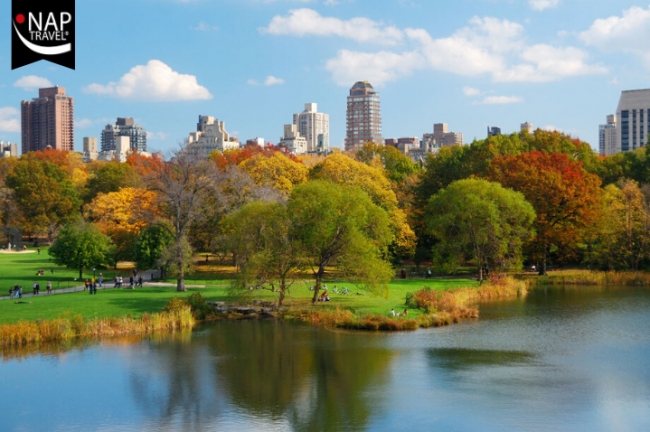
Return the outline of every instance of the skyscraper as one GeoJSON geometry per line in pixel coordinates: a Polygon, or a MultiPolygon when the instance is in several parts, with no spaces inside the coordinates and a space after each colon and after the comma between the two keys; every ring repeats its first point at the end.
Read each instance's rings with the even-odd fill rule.
{"type": "Polygon", "coordinates": [[[616,115],[617,143],[618,151],[627,151],[636,149],[644,146],[647,142],[646,138],[649,131],[650,121],[650,89],[644,89],[640,90],[634,90],[622,91],[616,115]]]}
{"type": "Polygon", "coordinates": [[[39,88],[39,97],[28,101],[21,101],[21,126],[22,154],[32,151],[44,150],[49,146],[54,149],[66,151],[74,151],[74,100],[72,96],[65,95],[65,87],[56,86],[51,88],[39,88]]]}
{"type": "Polygon", "coordinates": [[[607,156],[612,155],[619,151],[617,143],[617,128],[616,115],[607,115],[607,123],[599,125],[599,153],[603,156],[607,156]]]}
{"type": "Polygon", "coordinates": [[[301,113],[293,115],[293,124],[297,126],[297,130],[301,136],[305,138],[307,142],[307,152],[327,152],[329,149],[329,115],[324,113],[317,112],[317,103],[305,103],[305,110],[301,113]]]}
{"type": "Polygon", "coordinates": [[[358,81],[353,85],[347,98],[347,128],[345,142],[345,150],[352,150],[362,145],[367,142],[373,142],[377,144],[384,144],[381,131],[381,119],[379,95],[368,81],[358,81]]]}
{"type": "Polygon", "coordinates": [[[130,147],[131,151],[146,152],[147,135],[145,130],[139,125],[134,125],[134,118],[117,118],[117,121],[115,125],[107,125],[101,132],[101,152],[116,150],[116,139],[120,136],[128,136],[130,140],[130,147]]]}

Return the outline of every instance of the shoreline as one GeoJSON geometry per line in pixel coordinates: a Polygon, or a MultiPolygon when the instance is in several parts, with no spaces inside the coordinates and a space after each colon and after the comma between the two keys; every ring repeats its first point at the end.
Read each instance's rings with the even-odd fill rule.
{"type": "Polygon", "coordinates": [[[490,299],[494,300],[525,295],[527,283],[509,278],[504,285],[493,286],[486,284],[477,288],[454,288],[446,290],[431,290],[435,295],[431,304],[424,305],[426,312],[415,318],[391,317],[378,314],[355,315],[352,311],[339,308],[306,308],[298,306],[275,308],[273,302],[252,300],[251,304],[243,306],[218,302],[209,305],[201,295],[193,298],[198,292],[183,299],[174,297],[160,313],[144,314],[141,318],[119,317],[87,320],[70,312],[59,318],[48,320],[24,321],[0,325],[0,350],[12,349],[45,343],[87,338],[99,338],[132,335],[144,335],[163,330],[176,330],[193,327],[197,324],[220,320],[266,319],[292,320],[313,325],[358,330],[399,331],[448,325],[466,319],[478,319],[478,309],[471,307],[472,303],[490,299]]]}

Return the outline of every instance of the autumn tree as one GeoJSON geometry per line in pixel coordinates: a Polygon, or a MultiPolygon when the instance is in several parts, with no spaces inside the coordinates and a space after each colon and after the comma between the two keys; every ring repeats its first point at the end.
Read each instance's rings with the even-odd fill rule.
{"type": "Polygon", "coordinates": [[[295,187],[287,204],[287,209],[291,219],[291,235],[300,243],[300,252],[306,261],[305,265],[310,268],[315,281],[315,289],[312,301],[316,303],[327,266],[336,266],[343,277],[360,282],[373,292],[385,290],[392,274],[392,268],[383,258],[393,237],[390,228],[390,222],[386,211],[374,204],[368,195],[359,188],[341,186],[325,181],[311,181],[295,187]]]}
{"type": "Polygon", "coordinates": [[[166,257],[173,258],[171,263],[177,271],[177,291],[186,291],[185,284],[185,273],[188,260],[188,254],[192,254],[187,238],[191,225],[202,217],[201,208],[209,197],[214,194],[218,170],[212,161],[199,159],[190,153],[182,149],[177,151],[171,161],[167,163],[163,169],[148,178],[149,189],[157,193],[161,213],[170,223],[173,228],[174,243],[167,249],[166,257]]]}
{"type": "Polygon", "coordinates": [[[86,207],[86,216],[90,221],[94,222],[101,232],[111,238],[115,246],[115,261],[132,259],[133,246],[135,239],[139,233],[149,222],[157,219],[160,213],[157,207],[156,193],[145,189],[126,187],[115,192],[99,193],[86,207]]]}
{"type": "Polygon", "coordinates": [[[419,171],[419,166],[408,157],[392,146],[379,145],[371,142],[372,143],[365,143],[356,153],[356,158],[360,161],[365,163],[371,165],[374,160],[378,160],[386,173],[387,178],[393,183],[397,184],[403,181],[409,176],[419,171]]]}
{"type": "Polygon", "coordinates": [[[35,153],[31,152],[21,156],[19,161],[7,175],[5,183],[13,192],[13,198],[24,219],[22,226],[29,232],[36,234],[46,233],[50,239],[62,224],[79,216],[81,202],[68,173],[58,166],[50,162],[45,162],[36,157],[35,153]]]}
{"type": "Polygon", "coordinates": [[[531,204],[527,202],[521,193],[506,189],[497,183],[479,179],[467,179],[454,182],[431,198],[427,210],[427,226],[439,241],[434,248],[434,261],[451,273],[470,259],[478,267],[479,281],[483,281],[483,271],[484,267],[520,269],[522,260],[522,246],[533,234],[532,226],[535,219],[535,213],[531,204]]]}
{"type": "Polygon", "coordinates": [[[416,240],[415,234],[407,221],[405,212],[399,208],[397,198],[386,175],[381,167],[374,167],[352,159],[340,153],[336,153],[329,156],[322,162],[314,167],[310,173],[310,179],[325,180],[340,185],[357,187],[364,191],[372,200],[376,204],[388,212],[394,237],[391,248],[397,257],[406,257],[412,255],[415,248],[416,240]]]}
{"type": "Polygon", "coordinates": [[[129,164],[116,161],[110,161],[97,166],[95,171],[91,172],[82,196],[85,202],[90,202],[100,193],[106,193],[115,192],[124,187],[134,186],[138,184],[140,180],[138,174],[133,170],[129,164]]]}
{"type": "Polygon", "coordinates": [[[278,306],[282,306],[287,291],[294,282],[302,263],[300,245],[291,226],[291,219],[285,203],[256,201],[248,204],[230,215],[224,220],[224,224],[230,246],[235,253],[239,274],[235,287],[239,290],[244,290],[252,286],[257,288],[268,289],[278,293],[278,306]]]}
{"type": "Polygon", "coordinates": [[[260,153],[242,162],[239,167],[249,174],[255,183],[261,186],[271,187],[277,189],[287,197],[295,185],[305,182],[307,179],[308,171],[307,167],[300,162],[296,162],[279,152],[274,152],[269,156],[260,153]]]}
{"type": "Polygon", "coordinates": [[[493,159],[488,177],[504,186],[522,193],[533,206],[537,215],[535,225],[536,235],[530,244],[532,257],[540,261],[539,274],[546,274],[547,259],[552,247],[564,250],[575,245],[581,240],[584,228],[594,221],[598,213],[600,194],[600,177],[586,172],[581,162],[571,160],[566,154],[533,151],[513,156],[504,156],[493,159]]]}
{"type": "Polygon", "coordinates": [[[111,240],[100,232],[93,224],[80,221],[76,221],[67,224],[58,233],[55,242],[49,249],[48,253],[53,257],[56,264],[66,266],[67,268],[79,270],[79,280],[83,279],[83,268],[89,269],[111,263],[111,240]]]}
{"type": "Polygon", "coordinates": [[[586,241],[588,248],[586,260],[589,264],[595,264],[605,270],[639,270],[642,263],[650,257],[650,215],[648,187],[643,190],[635,180],[621,180],[617,185],[611,184],[605,187],[602,194],[600,216],[595,222],[588,227],[586,241]]]}

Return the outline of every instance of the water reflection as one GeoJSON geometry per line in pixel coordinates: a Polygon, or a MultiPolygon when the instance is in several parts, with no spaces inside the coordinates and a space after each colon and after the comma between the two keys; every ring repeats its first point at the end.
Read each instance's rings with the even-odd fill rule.
{"type": "Polygon", "coordinates": [[[427,351],[433,367],[440,367],[451,370],[462,370],[476,367],[499,366],[506,366],[510,367],[514,366],[530,364],[537,358],[534,354],[523,351],[512,351],[486,350],[459,348],[436,348],[427,351]]]}
{"type": "Polygon", "coordinates": [[[276,322],[252,322],[239,323],[236,333],[229,327],[213,330],[208,342],[213,354],[219,359],[215,363],[217,383],[229,396],[232,402],[251,413],[268,415],[274,420],[287,419],[295,430],[364,430],[369,419],[382,407],[367,391],[370,386],[381,388],[387,381],[387,370],[394,354],[389,350],[368,345],[358,339],[360,335],[346,335],[325,330],[276,322]]]}

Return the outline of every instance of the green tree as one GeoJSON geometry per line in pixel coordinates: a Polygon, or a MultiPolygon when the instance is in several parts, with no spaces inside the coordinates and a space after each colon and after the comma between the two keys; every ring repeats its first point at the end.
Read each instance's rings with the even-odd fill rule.
{"type": "Polygon", "coordinates": [[[78,221],[67,224],[59,231],[55,242],[49,249],[49,254],[53,257],[56,264],[65,266],[71,269],[79,269],[79,279],[83,279],[83,268],[87,269],[104,265],[110,264],[111,251],[112,245],[110,238],[104,235],[91,223],[81,222],[78,221]]]}
{"type": "Polygon", "coordinates": [[[27,231],[37,234],[46,233],[50,239],[58,228],[63,224],[77,217],[80,213],[81,202],[68,173],[55,164],[38,159],[34,153],[31,152],[21,156],[20,160],[6,176],[6,185],[12,189],[15,202],[24,218],[23,226],[27,231]]]}
{"type": "Polygon", "coordinates": [[[295,237],[300,244],[300,252],[306,260],[306,266],[310,268],[315,279],[315,289],[312,301],[316,302],[327,266],[336,266],[344,277],[358,281],[372,291],[386,290],[392,273],[391,267],[384,259],[387,253],[387,248],[393,237],[391,233],[389,218],[385,210],[374,204],[368,195],[358,188],[341,186],[325,181],[311,181],[298,186],[293,190],[287,205],[288,212],[291,218],[291,235],[295,237]]]}
{"type": "Polygon", "coordinates": [[[413,162],[410,158],[406,156],[394,147],[390,146],[379,145],[371,142],[372,143],[365,143],[356,153],[357,160],[372,166],[373,161],[378,159],[386,172],[387,177],[391,182],[398,183],[403,181],[410,175],[419,171],[419,166],[413,162]]]}
{"type": "Polygon", "coordinates": [[[291,230],[291,220],[285,203],[263,202],[257,201],[246,205],[236,212],[228,216],[224,222],[225,229],[228,234],[228,242],[235,254],[237,264],[239,268],[239,277],[236,283],[235,287],[241,290],[253,285],[260,288],[269,287],[270,291],[279,293],[278,306],[282,306],[287,291],[293,283],[302,262],[298,242],[291,230]]]}
{"type": "Polygon", "coordinates": [[[103,193],[117,192],[120,188],[124,187],[137,186],[139,182],[139,175],[129,164],[116,161],[111,161],[99,166],[88,179],[83,194],[84,202],[88,203],[92,201],[98,194],[103,193]]]}
{"type": "Polygon", "coordinates": [[[134,251],[136,266],[140,269],[151,269],[161,267],[161,277],[164,277],[164,268],[161,264],[160,259],[164,250],[173,242],[172,228],[161,224],[151,224],[140,231],[135,241],[135,251],[134,251]]]}
{"type": "Polygon", "coordinates": [[[435,261],[451,272],[470,259],[479,268],[479,280],[483,281],[483,268],[489,265],[493,268],[510,267],[520,267],[522,260],[522,244],[533,235],[532,225],[535,219],[535,212],[531,204],[526,201],[522,193],[503,188],[500,184],[478,179],[465,179],[453,183],[432,197],[427,208],[427,225],[439,242],[434,248],[435,261]]]}

